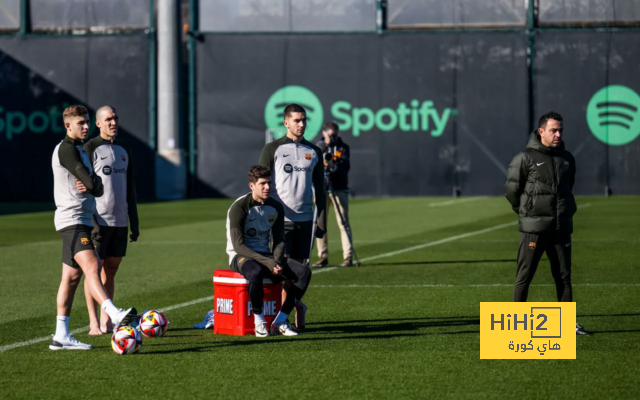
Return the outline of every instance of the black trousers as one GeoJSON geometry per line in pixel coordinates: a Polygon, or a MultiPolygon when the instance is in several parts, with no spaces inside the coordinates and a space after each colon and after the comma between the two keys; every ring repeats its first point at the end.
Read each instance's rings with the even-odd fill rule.
{"type": "Polygon", "coordinates": [[[517,264],[517,272],[514,290],[513,300],[523,302],[527,300],[530,283],[532,281],[543,253],[546,252],[550,262],[551,273],[555,283],[557,298],[559,302],[572,302],[571,273],[571,235],[562,233],[550,232],[538,234],[521,233],[517,264]]]}
{"type": "Polygon", "coordinates": [[[264,294],[263,279],[266,278],[278,283],[289,279],[292,283],[285,301],[281,308],[282,312],[288,315],[294,308],[296,300],[301,300],[305,293],[309,285],[311,277],[311,270],[306,266],[289,258],[287,263],[282,263],[283,271],[280,275],[275,275],[265,266],[252,259],[247,259],[242,265],[239,272],[250,282],[249,289],[249,294],[251,301],[254,314],[263,314],[263,300],[264,294]]]}

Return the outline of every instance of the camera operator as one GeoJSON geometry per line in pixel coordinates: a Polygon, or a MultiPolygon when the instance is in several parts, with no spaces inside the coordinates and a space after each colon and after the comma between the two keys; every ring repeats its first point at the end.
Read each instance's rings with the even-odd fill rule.
{"type": "MultiPolygon", "coordinates": [[[[338,136],[339,128],[337,124],[333,122],[328,122],[323,125],[323,135],[324,139],[318,142],[317,146],[322,150],[324,159],[325,175],[329,197],[336,208],[336,217],[338,225],[340,229],[343,254],[343,262],[340,266],[347,267],[353,266],[352,255],[353,257],[353,249],[349,234],[346,228],[349,224],[348,215],[349,190],[348,187],[348,173],[350,169],[350,150],[348,145],[338,136]]],[[[317,240],[319,261],[312,267],[323,267],[329,264],[328,249],[328,240],[326,232],[323,237],[317,240]]]]}

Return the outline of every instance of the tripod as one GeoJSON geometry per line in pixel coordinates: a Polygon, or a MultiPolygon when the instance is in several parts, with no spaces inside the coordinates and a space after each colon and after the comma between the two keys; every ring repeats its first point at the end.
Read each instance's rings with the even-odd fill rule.
{"type": "MultiPolygon", "coordinates": [[[[325,170],[325,177],[327,188],[327,192],[335,206],[336,212],[340,219],[341,223],[344,227],[348,237],[349,242],[351,246],[356,265],[359,269],[361,263],[357,256],[355,248],[353,241],[351,229],[349,223],[345,220],[341,210],[341,204],[336,199],[332,186],[329,174],[329,172],[325,170]]],[[[328,206],[327,211],[328,213],[328,206]]]]}

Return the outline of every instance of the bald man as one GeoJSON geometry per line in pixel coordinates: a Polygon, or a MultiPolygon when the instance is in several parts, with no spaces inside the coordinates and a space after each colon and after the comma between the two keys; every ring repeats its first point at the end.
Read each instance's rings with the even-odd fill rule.
{"type": "MultiPolygon", "coordinates": [[[[96,111],[96,125],[99,129],[99,135],[84,144],[84,150],[88,154],[97,175],[101,177],[104,187],[104,195],[96,200],[96,211],[92,236],[102,264],[101,279],[111,299],[114,295],[114,279],[122,260],[126,253],[128,239],[135,243],[139,236],[139,225],[134,177],[130,151],[127,145],[117,139],[119,124],[117,112],[114,107],[106,105],[96,111]]],[[[107,314],[103,312],[98,322],[95,300],[88,294],[86,286],[85,289],[90,320],[90,335],[99,335],[112,331],[112,324],[107,314]]]]}

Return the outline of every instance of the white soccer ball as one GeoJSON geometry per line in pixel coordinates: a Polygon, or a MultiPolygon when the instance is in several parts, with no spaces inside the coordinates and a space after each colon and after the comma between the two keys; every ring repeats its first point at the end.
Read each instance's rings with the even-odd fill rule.
{"type": "Polygon", "coordinates": [[[167,328],[169,322],[166,317],[162,312],[154,310],[150,310],[143,313],[140,320],[139,325],[139,329],[142,334],[147,337],[158,337],[162,336],[166,332],[167,328]]]}
{"type": "Polygon", "coordinates": [[[136,329],[131,326],[122,326],[112,335],[111,342],[112,348],[115,353],[119,355],[126,355],[138,352],[142,344],[142,339],[140,333],[136,329]]]}

